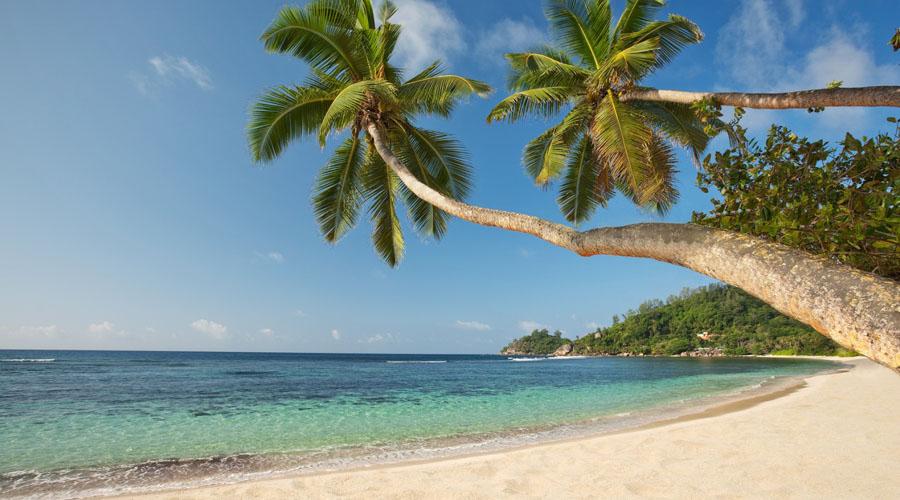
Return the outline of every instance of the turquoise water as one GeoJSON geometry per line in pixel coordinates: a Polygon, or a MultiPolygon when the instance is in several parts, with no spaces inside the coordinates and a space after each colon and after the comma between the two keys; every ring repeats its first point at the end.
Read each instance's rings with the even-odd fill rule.
{"type": "Polygon", "coordinates": [[[592,358],[517,362],[501,356],[381,355],[45,351],[0,351],[0,496],[31,495],[71,496],[141,490],[178,484],[206,484],[277,472],[337,467],[418,456],[425,450],[439,452],[489,442],[515,443],[566,425],[619,425],[652,409],[671,407],[739,391],[784,377],[804,375],[833,368],[833,364],[819,361],[775,359],[592,358]]]}

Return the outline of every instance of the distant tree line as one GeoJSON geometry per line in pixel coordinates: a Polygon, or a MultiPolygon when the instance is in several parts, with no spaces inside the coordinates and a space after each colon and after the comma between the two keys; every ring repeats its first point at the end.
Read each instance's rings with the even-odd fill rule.
{"type": "Polygon", "coordinates": [[[559,332],[551,334],[546,330],[536,330],[529,335],[515,340],[503,349],[516,351],[525,354],[548,355],[567,342],[575,344],[572,354],[583,355],[619,354],[674,355],[702,348],[718,349],[727,355],[769,354],[792,355],[855,355],[805,325],[786,317],[761,301],[734,287],[716,284],[694,289],[685,289],[663,301],[655,299],[644,302],[637,309],[613,317],[612,325],[589,332],[573,341],[562,336],[559,332]]]}

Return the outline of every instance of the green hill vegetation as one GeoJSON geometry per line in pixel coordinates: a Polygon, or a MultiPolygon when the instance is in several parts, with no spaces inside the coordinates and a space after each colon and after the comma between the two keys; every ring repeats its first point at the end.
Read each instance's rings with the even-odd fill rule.
{"type": "Polygon", "coordinates": [[[502,349],[501,354],[518,355],[547,355],[551,354],[563,345],[572,343],[572,340],[562,337],[562,332],[558,331],[551,334],[545,329],[535,330],[529,335],[514,340],[502,349]]]}
{"type": "Polygon", "coordinates": [[[575,345],[571,354],[580,355],[676,355],[689,352],[711,354],[736,355],[761,354],[790,355],[854,355],[853,351],[848,351],[800,322],[788,318],[759,300],[736,288],[723,285],[710,285],[693,290],[685,289],[680,294],[671,296],[666,301],[650,300],[640,305],[636,311],[629,311],[622,317],[614,316],[612,325],[581,336],[572,341],[557,334],[551,335],[545,330],[536,330],[530,335],[513,341],[500,352],[506,354],[547,355],[569,341],[575,345]]]}

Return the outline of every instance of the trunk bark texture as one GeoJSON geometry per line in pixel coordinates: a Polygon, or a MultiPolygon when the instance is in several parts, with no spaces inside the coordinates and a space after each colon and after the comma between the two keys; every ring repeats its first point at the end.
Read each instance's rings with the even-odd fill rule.
{"type": "Polygon", "coordinates": [[[391,151],[377,125],[368,125],[367,129],[378,152],[405,185],[417,196],[450,214],[473,223],[529,234],[583,256],[612,255],[647,258],[683,266],[745,290],[785,314],[805,323],[840,344],[894,369],[900,369],[900,285],[891,280],[857,270],[786,246],[745,235],[692,224],[647,223],[620,227],[599,228],[580,232],[567,226],[528,215],[474,206],[447,197],[420,182],[391,151]]]}
{"type": "Polygon", "coordinates": [[[874,87],[822,89],[777,93],[708,92],[693,92],[673,90],[647,89],[624,92],[619,96],[620,100],[662,101],[688,104],[708,98],[720,105],[767,109],[788,109],[797,108],[862,106],[867,107],[879,106],[900,107],[900,86],[872,86],[874,87]]]}

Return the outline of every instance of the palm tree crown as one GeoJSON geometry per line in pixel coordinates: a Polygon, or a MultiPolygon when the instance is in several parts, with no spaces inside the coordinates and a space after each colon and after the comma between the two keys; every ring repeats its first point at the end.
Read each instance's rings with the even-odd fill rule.
{"type": "Polygon", "coordinates": [[[411,194],[378,154],[365,128],[374,124],[384,131],[392,149],[421,182],[449,197],[462,200],[470,189],[471,169],[461,145],[446,134],[417,127],[413,119],[420,114],[448,117],[457,101],[471,94],[485,95],[491,89],[484,83],[459,76],[444,74],[439,61],[407,80],[400,69],[389,63],[400,34],[400,26],[389,21],[397,9],[389,0],[382,3],[376,18],[371,0],[314,0],[302,8],[284,7],[261,38],[269,52],[292,54],[310,64],[311,74],[303,85],[278,87],[267,91],[251,106],[248,136],[252,157],[257,162],[272,161],[292,140],[315,134],[323,148],[328,135],[348,130],[350,135],[339,144],[330,160],[320,170],[313,194],[314,213],[325,239],[333,244],[355,225],[359,210],[366,205],[373,224],[373,243],[377,253],[393,267],[403,256],[404,240],[395,205],[399,196],[405,201],[415,229],[423,236],[440,238],[445,231],[447,214],[411,194]]]}
{"type": "Polygon", "coordinates": [[[599,204],[604,206],[617,189],[636,203],[665,213],[679,197],[674,184],[675,160],[671,144],[687,147],[697,159],[710,139],[689,105],[660,102],[626,102],[619,99],[621,93],[638,88],[638,83],[656,69],[669,62],[683,47],[700,41],[703,35],[694,23],[681,16],[670,15],[667,20],[654,20],[655,11],[664,4],[661,0],[628,0],[617,22],[613,24],[609,0],[550,0],[546,12],[557,47],[546,47],[532,52],[507,54],[511,69],[509,84],[512,94],[500,102],[487,117],[489,122],[504,120],[512,122],[530,115],[552,117],[566,111],[561,121],[530,142],[524,150],[523,161],[527,172],[540,186],[561,177],[558,202],[567,220],[576,224],[589,218],[599,204]]]}

